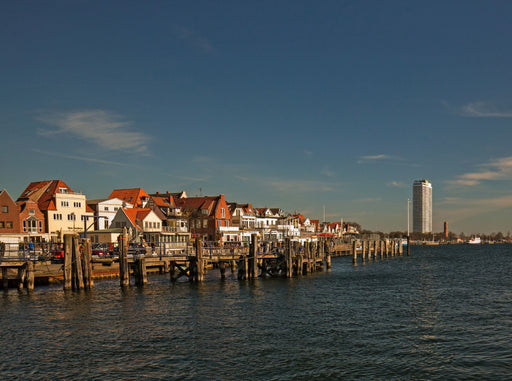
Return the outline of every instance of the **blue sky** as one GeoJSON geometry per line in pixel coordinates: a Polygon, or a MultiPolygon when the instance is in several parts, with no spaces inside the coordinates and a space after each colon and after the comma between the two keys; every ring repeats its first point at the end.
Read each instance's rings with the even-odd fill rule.
{"type": "Polygon", "coordinates": [[[512,7],[511,1],[220,1],[42,1],[0,1],[0,123],[2,134],[0,185],[16,199],[30,181],[62,179],[75,191],[83,191],[89,199],[107,197],[114,188],[141,187],[149,192],[186,190],[189,195],[226,195],[228,201],[249,202],[258,207],[278,207],[323,220],[323,205],[328,221],[357,221],[365,228],[385,231],[406,230],[407,199],[411,197],[413,180],[427,178],[433,183],[434,231],[441,231],[444,220],[455,233],[512,231],[512,127],[512,52],[510,48],[512,7]]]}

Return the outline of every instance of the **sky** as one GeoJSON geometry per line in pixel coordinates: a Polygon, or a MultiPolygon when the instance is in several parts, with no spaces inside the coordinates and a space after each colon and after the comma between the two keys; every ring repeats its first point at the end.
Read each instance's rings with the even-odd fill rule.
{"type": "Polygon", "coordinates": [[[433,230],[442,232],[444,220],[454,233],[512,231],[512,49],[512,2],[504,0],[358,1],[106,1],[66,0],[14,1],[0,0],[0,123],[2,147],[0,154],[0,187],[16,199],[31,181],[59,179],[89,199],[106,198],[113,189],[141,187],[149,193],[185,190],[189,196],[224,194],[228,202],[251,203],[256,207],[274,207],[324,221],[348,221],[358,222],[365,229],[385,231],[407,230],[407,200],[412,198],[412,182],[427,178],[433,185],[433,230]]]}

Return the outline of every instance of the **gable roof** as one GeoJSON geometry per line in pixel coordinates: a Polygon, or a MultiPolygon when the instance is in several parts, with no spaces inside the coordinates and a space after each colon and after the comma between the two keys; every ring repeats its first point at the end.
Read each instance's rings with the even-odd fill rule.
{"type": "MultiPolygon", "coordinates": [[[[214,216],[222,200],[225,202],[223,194],[218,196],[205,196],[201,197],[179,198],[175,200],[176,207],[180,208],[185,212],[192,214],[203,210],[207,210],[209,216],[214,216]]],[[[228,207],[226,203],[226,218],[231,218],[230,212],[228,207]]]]}
{"type": "Polygon", "coordinates": [[[146,198],[149,199],[149,195],[141,188],[133,188],[129,189],[114,189],[108,198],[109,199],[117,198],[131,204],[135,207],[139,207],[142,206],[142,198],[146,198]]]}
{"type": "Polygon", "coordinates": [[[40,210],[56,210],[55,205],[53,199],[56,193],[59,193],[59,189],[65,189],[70,194],[74,194],[73,190],[62,181],[60,180],[51,180],[49,181],[44,181],[34,182],[30,183],[26,189],[21,194],[17,201],[24,201],[31,200],[37,202],[40,210]]]}

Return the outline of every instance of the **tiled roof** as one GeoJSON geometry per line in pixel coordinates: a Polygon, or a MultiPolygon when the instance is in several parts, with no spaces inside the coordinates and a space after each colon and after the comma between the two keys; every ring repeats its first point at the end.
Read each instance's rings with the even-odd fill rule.
{"type": "Polygon", "coordinates": [[[133,188],[129,189],[117,189],[113,191],[107,199],[117,198],[131,204],[135,207],[142,206],[141,198],[144,197],[149,198],[149,195],[141,188],[133,188]]]}
{"type": "Polygon", "coordinates": [[[56,193],[58,193],[59,189],[63,188],[67,189],[67,193],[74,194],[74,193],[63,181],[59,180],[51,180],[49,181],[44,181],[34,182],[30,183],[28,187],[24,190],[20,196],[17,201],[21,201],[30,200],[37,202],[40,210],[56,210],[55,205],[53,199],[56,193]]]}

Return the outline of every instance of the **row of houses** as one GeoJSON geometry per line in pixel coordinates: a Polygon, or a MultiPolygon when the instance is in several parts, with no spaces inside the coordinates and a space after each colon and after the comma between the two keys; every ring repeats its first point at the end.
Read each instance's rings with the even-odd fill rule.
{"type": "Polygon", "coordinates": [[[286,213],[280,208],[253,208],[252,204],[242,204],[226,201],[224,195],[197,197],[188,197],[186,192],[149,194],[141,188],[123,189],[116,189],[105,199],[87,200],[85,195],[79,192],[75,192],[61,180],[31,182],[15,201],[4,189],[0,194],[0,237],[16,237],[24,241],[60,241],[65,233],[78,233],[88,236],[95,242],[114,242],[122,229],[126,227],[130,233],[132,240],[180,246],[189,241],[191,237],[200,237],[207,241],[248,243],[252,234],[258,234],[265,240],[281,240],[287,237],[297,237],[321,233],[340,236],[351,229],[345,223],[326,224],[321,227],[319,221],[309,219],[298,213],[286,213]]]}

